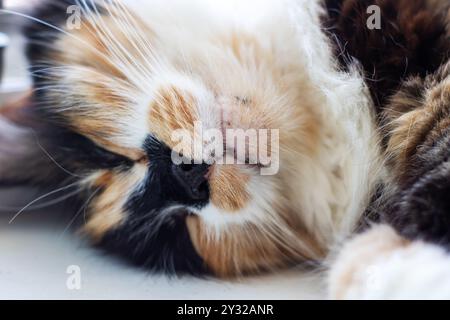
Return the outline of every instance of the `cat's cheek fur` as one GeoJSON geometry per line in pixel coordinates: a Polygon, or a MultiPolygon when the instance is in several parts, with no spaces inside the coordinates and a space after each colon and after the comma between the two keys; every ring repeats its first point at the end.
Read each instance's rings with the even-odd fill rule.
{"type": "MultiPolygon", "coordinates": [[[[225,189],[234,188],[233,202],[226,202],[231,195],[226,190],[217,196],[224,200],[215,201],[214,196],[204,208],[195,211],[195,215],[188,217],[187,221],[191,239],[198,253],[212,272],[218,276],[225,277],[231,277],[271,270],[302,261],[319,259],[324,253],[303,225],[300,217],[290,210],[286,200],[277,189],[279,177],[262,177],[255,174],[242,181],[230,180],[224,182],[225,189]],[[243,194],[239,195],[239,189],[244,185],[243,194]]],[[[214,187],[210,190],[214,193],[214,187]]]]}

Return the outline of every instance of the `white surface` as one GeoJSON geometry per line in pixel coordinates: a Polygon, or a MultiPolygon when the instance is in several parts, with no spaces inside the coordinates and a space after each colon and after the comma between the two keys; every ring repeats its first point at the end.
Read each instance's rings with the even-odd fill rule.
{"type": "MultiPolygon", "coordinates": [[[[121,260],[108,256],[84,243],[79,236],[72,231],[63,232],[70,221],[70,215],[62,215],[57,212],[68,211],[62,207],[31,212],[25,212],[19,216],[9,225],[9,221],[16,211],[10,210],[0,213],[0,299],[313,299],[321,297],[318,281],[312,277],[307,276],[301,271],[288,271],[276,275],[248,278],[237,281],[206,280],[187,277],[170,279],[160,275],[152,275],[136,268],[125,265],[121,260]],[[66,272],[69,265],[78,265],[81,270],[81,290],[69,290],[65,284],[69,276],[66,272]]],[[[36,197],[36,192],[32,195],[19,191],[0,192],[0,207],[11,206],[21,207],[36,197]]]]}

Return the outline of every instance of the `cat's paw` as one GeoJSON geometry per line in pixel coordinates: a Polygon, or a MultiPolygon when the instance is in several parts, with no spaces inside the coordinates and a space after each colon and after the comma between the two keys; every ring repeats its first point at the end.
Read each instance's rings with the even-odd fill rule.
{"type": "Polygon", "coordinates": [[[450,255],[440,247],[420,241],[409,241],[401,237],[390,227],[380,225],[356,237],[343,247],[339,255],[332,265],[329,275],[329,298],[335,299],[448,299],[450,295],[450,273],[448,267],[450,263],[450,255]]]}
{"type": "Polygon", "coordinates": [[[410,243],[401,237],[390,227],[384,225],[380,225],[362,234],[357,236],[346,244],[340,251],[338,256],[333,263],[328,276],[328,291],[330,299],[345,299],[362,298],[371,292],[371,287],[376,285],[373,278],[376,277],[376,262],[381,259],[382,260],[396,250],[406,247],[410,243]]]}

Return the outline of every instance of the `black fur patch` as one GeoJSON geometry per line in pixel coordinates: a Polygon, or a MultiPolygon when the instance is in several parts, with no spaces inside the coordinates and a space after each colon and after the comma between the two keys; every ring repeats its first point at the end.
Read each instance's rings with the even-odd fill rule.
{"type": "Polygon", "coordinates": [[[430,241],[450,247],[450,127],[439,140],[434,142],[432,146],[421,148],[415,159],[411,161],[411,172],[408,185],[404,187],[390,200],[393,205],[384,215],[384,218],[392,224],[400,233],[408,238],[413,239],[417,238],[430,241]],[[415,179],[411,178],[414,173],[415,179]]]}
{"type": "Polygon", "coordinates": [[[57,1],[51,0],[47,0],[34,7],[31,15],[42,22],[29,21],[23,29],[23,34],[28,38],[28,44],[26,50],[27,56],[30,61],[38,61],[46,57],[49,51],[49,46],[56,39],[63,34],[51,26],[63,29],[64,24],[68,19],[67,9],[69,6],[74,5],[76,1],[68,0],[63,0],[57,1]]]}
{"type": "Polygon", "coordinates": [[[171,213],[166,217],[161,216],[165,211],[159,212],[151,212],[146,214],[140,213],[131,213],[125,222],[117,229],[109,232],[103,237],[99,245],[110,253],[112,253],[124,258],[136,265],[155,272],[162,272],[169,275],[173,274],[180,275],[186,274],[199,276],[206,275],[210,273],[206,265],[193,246],[186,224],[186,212],[171,213]]]}
{"type": "Polygon", "coordinates": [[[83,136],[61,127],[52,126],[46,132],[42,132],[41,135],[45,140],[47,145],[50,150],[54,150],[57,157],[58,162],[66,164],[68,168],[78,173],[88,173],[93,170],[106,169],[111,169],[119,167],[126,169],[132,167],[132,161],[122,156],[110,152],[102,148],[95,144],[90,140],[83,136]]]}
{"type": "MultiPolygon", "coordinates": [[[[37,70],[51,51],[52,53],[51,47],[52,43],[65,33],[57,30],[57,28],[64,30],[69,17],[73,13],[68,12],[68,8],[72,6],[78,5],[79,1],[75,0],[42,0],[32,11],[31,16],[42,22],[31,21],[24,26],[23,33],[28,40],[26,51],[27,56],[31,64],[31,71],[37,70]]],[[[96,7],[99,12],[103,12],[100,5],[96,3],[96,7]]],[[[90,8],[92,7],[90,1],[86,1],[86,5],[90,8]]],[[[34,77],[35,80],[39,81],[39,77],[34,77]]]]}
{"type": "MultiPolygon", "coordinates": [[[[450,160],[449,159],[422,176],[408,188],[398,194],[391,200],[393,204],[392,208],[384,214],[384,218],[389,222],[404,236],[411,239],[421,239],[450,247],[450,160]]],[[[446,148],[450,148],[449,143],[446,148]]]]}
{"type": "MultiPolygon", "coordinates": [[[[366,82],[371,92],[386,142],[390,139],[392,127],[387,124],[404,114],[423,107],[427,91],[438,85],[448,74],[448,68],[442,67],[450,57],[450,31],[445,29],[450,23],[447,19],[450,3],[442,3],[440,8],[434,7],[426,0],[324,0],[329,14],[324,23],[335,46],[335,51],[341,65],[345,69],[356,60],[362,66],[366,82]],[[367,8],[371,5],[377,5],[381,11],[381,29],[370,30],[367,26],[368,13],[367,8]],[[397,93],[403,94],[404,99],[397,99],[393,109],[392,100],[397,93]]],[[[412,239],[418,238],[450,246],[450,129],[442,124],[448,119],[450,107],[449,92],[442,94],[441,101],[436,107],[441,109],[420,135],[413,137],[414,147],[409,152],[407,162],[399,166],[392,165],[390,174],[394,177],[396,192],[390,199],[380,198],[382,202],[376,200],[371,203],[374,209],[381,213],[381,219],[390,223],[403,235],[412,239]]]]}
{"type": "Polygon", "coordinates": [[[170,206],[191,206],[200,208],[206,205],[208,201],[195,201],[189,198],[173,176],[171,168],[172,164],[171,151],[167,146],[149,137],[145,144],[151,162],[146,179],[133,193],[126,206],[127,218],[117,229],[110,232],[103,238],[101,245],[110,251],[127,258],[136,264],[150,270],[168,273],[201,275],[209,273],[203,261],[194,248],[186,225],[186,218],[189,213],[182,207],[170,211],[170,206]]]}
{"type": "Polygon", "coordinates": [[[386,105],[390,96],[395,93],[403,80],[416,75],[423,76],[436,71],[450,56],[450,39],[446,31],[445,12],[430,9],[427,4],[427,0],[324,0],[330,16],[323,22],[335,46],[335,53],[344,69],[356,59],[362,65],[365,77],[370,90],[378,112],[386,105]],[[370,30],[367,26],[368,15],[367,8],[372,5],[376,5],[380,8],[381,18],[381,29],[370,30]]]}

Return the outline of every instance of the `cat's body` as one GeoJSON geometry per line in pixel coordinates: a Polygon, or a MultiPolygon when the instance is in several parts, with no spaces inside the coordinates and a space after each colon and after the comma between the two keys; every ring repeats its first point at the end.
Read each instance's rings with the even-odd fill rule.
{"type": "Polygon", "coordinates": [[[326,2],[331,13],[328,23],[341,49],[342,42],[346,44],[340,59],[344,65],[352,56],[363,64],[366,80],[371,92],[384,140],[385,156],[389,174],[385,184],[383,208],[377,208],[385,220],[391,223],[404,235],[410,238],[419,238],[433,241],[440,244],[448,244],[450,237],[450,207],[447,199],[450,192],[450,177],[448,169],[449,148],[450,88],[450,3],[443,1],[418,0],[410,1],[352,1],[331,0],[326,2]],[[365,12],[370,5],[377,5],[380,9],[381,21],[381,30],[370,30],[365,27],[367,23],[365,12]]]}
{"type": "Polygon", "coordinates": [[[382,220],[392,225],[398,233],[385,226],[377,226],[346,244],[333,264],[329,276],[329,294],[331,298],[362,299],[429,299],[450,297],[448,274],[450,227],[450,173],[449,169],[450,77],[450,3],[446,1],[415,0],[411,1],[377,1],[329,0],[327,4],[331,14],[327,24],[337,40],[338,52],[342,52],[340,61],[345,65],[351,56],[361,61],[374,104],[384,141],[387,176],[380,199],[375,207],[382,220]],[[370,30],[366,28],[367,8],[371,5],[377,5],[380,10],[381,30],[370,30]]]}
{"type": "MultiPolygon", "coordinates": [[[[0,172],[0,180],[11,183],[25,181],[49,184],[64,178],[84,190],[88,218],[82,230],[97,243],[150,269],[168,272],[212,273],[223,277],[275,269],[302,262],[320,262],[362,225],[378,191],[397,191],[396,171],[383,157],[383,137],[388,144],[392,136],[378,128],[390,99],[404,79],[397,72],[404,64],[396,65],[388,82],[381,62],[371,66],[372,58],[358,52],[361,39],[347,36],[348,27],[355,24],[341,10],[341,1],[300,0],[249,2],[233,7],[229,2],[152,0],[95,9],[90,1],[78,1],[82,15],[81,29],[67,30],[64,21],[67,3],[44,7],[37,17],[63,28],[63,32],[55,32],[46,25],[33,24],[25,31],[31,40],[28,52],[35,74],[34,113],[42,123],[37,127],[45,155],[31,148],[13,156],[30,168],[53,167],[53,171],[24,172],[13,166],[6,172],[0,172]],[[280,167],[275,175],[261,175],[262,165],[196,165],[181,167],[173,163],[170,152],[178,147],[171,134],[179,128],[197,136],[195,122],[200,122],[203,129],[261,129],[279,130],[279,145],[270,145],[271,164],[280,167]],[[367,74],[371,67],[381,68],[380,76],[367,84],[367,74]],[[335,39],[341,44],[347,41],[349,46],[334,51],[335,39]]],[[[207,162],[209,157],[184,147],[184,157],[207,162]]],[[[430,63],[418,76],[437,71],[439,65],[430,63]]],[[[394,52],[387,46],[376,57],[394,52]]],[[[352,18],[351,0],[344,3],[352,18]]],[[[407,75],[414,75],[416,69],[412,63],[407,75]]],[[[27,133],[17,135],[28,142],[27,133]]],[[[440,34],[441,28],[433,29],[432,34],[440,34]]],[[[6,155],[1,161],[12,161],[6,155]]],[[[234,150],[226,150],[235,158],[234,150]]]]}

